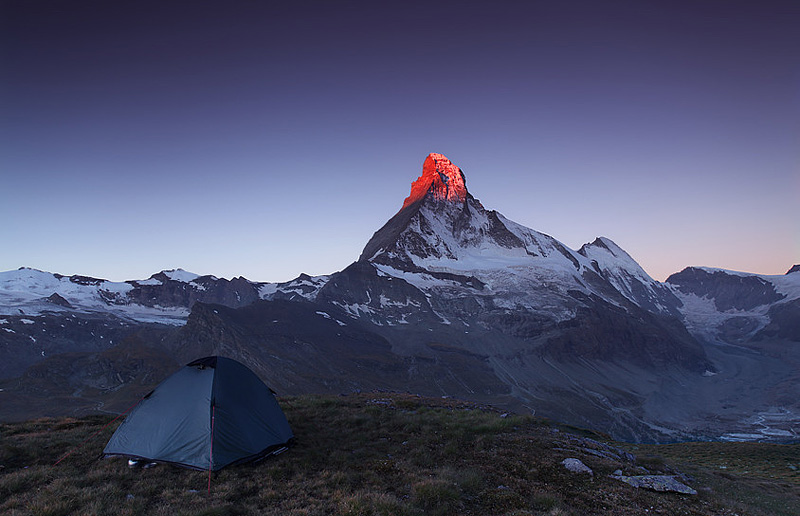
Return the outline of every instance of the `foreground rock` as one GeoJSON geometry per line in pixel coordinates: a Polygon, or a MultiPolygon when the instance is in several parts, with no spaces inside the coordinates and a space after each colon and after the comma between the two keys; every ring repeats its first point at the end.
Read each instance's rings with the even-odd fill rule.
{"type": "Polygon", "coordinates": [[[619,480],[637,488],[643,488],[661,492],[675,492],[683,494],[696,495],[697,491],[690,487],[678,481],[675,477],[667,475],[643,475],[637,476],[611,475],[611,478],[619,480]]]}
{"type": "Polygon", "coordinates": [[[580,460],[576,458],[567,458],[562,461],[561,464],[564,465],[566,469],[574,473],[589,474],[587,475],[593,476],[594,474],[591,468],[587,466],[580,460]]]}

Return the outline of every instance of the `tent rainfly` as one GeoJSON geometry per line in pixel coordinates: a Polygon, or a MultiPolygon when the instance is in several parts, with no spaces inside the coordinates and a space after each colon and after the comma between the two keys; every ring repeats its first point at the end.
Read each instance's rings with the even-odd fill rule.
{"type": "Polygon", "coordinates": [[[149,461],[170,463],[194,469],[216,471],[229,465],[253,461],[284,450],[293,439],[292,431],[271,390],[247,367],[232,359],[221,357],[206,357],[190,363],[166,379],[140,401],[113,435],[103,451],[105,456],[121,456],[149,461]]]}

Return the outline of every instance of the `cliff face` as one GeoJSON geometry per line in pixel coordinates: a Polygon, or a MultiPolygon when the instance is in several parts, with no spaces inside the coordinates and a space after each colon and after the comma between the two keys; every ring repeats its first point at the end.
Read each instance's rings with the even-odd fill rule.
{"type": "Polygon", "coordinates": [[[692,267],[688,267],[679,273],[674,274],[667,278],[667,283],[673,285],[682,293],[695,295],[713,300],[716,309],[722,312],[730,310],[750,310],[759,306],[771,304],[783,300],[787,296],[776,291],[775,285],[765,279],[755,275],[745,275],[733,274],[720,270],[710,270],[692,267]]]}
{"type": "Polygon", "coordinates": [[[280,394],[325,393],[342,393],[365,390],[386,389],[404,392],[430,392],[467,397],[476,390],[496,397],[500,401],[507,399],[508,387],[494,375],[482,356],[459,355],[455,361],[441,360],[429,353],[412,356],[396,352],[392,346],[393,335],[374,325],[361,321],[335,306],[291,301],[262,301],[237,310],[215,305],[198,304],[176,343],[177,355],[187,362],[192,357],[211,355],[227,356],[246,363],[280,394]]]}
{"type": "Polygon", "coordinates": [[[259,285],[241,277],[230,280],[208,276],[197,277],[190,282],[174,280],[162,272],[151,276],[150,280],[142,282],[131,282],[134,288],[129,291],[125,297],[124,302],[133,303],[151,307],[192,307],[196,302],[213,303],[234,307],[246,306],[259,299],[259,285]]]}
{"type": "Polygon", "coordinates": [[[404,209],[428,196],[435,201],[443,201],[455,203],[462,203],[466,201],[467,193],[464,173],[447,158],[443,154],[431,153],[424,162],[422,175],[412,183],[410,195],[405,200],[402,207],[404,209]]]}

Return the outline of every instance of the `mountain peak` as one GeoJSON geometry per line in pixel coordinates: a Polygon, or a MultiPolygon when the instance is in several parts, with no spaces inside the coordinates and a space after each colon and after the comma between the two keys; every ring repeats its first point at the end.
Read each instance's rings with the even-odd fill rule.
{"type": "Polygon", "coordinates": [[[422,175],[412,183],[410,195],[403,202],[402,210],[424,198],[429,194],[436,200],[462,203],[466,200],[467,194],[464,175],[460,168],[455,165],[444,155],[437,153],[431,153],[427,157],[423,165],[422,175]]]}

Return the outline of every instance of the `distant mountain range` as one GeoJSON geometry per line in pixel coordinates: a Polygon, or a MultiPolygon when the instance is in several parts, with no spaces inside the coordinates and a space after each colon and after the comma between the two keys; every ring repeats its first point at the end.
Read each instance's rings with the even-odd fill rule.
{"type": "Polygon", "coordinates": [[[779,277],[705,268],[686,268],[663,283],[653,280],[624,250],[604,236],[574,251],[551,236],[524,227],[485,207],[467,191],[464,173],[441,154],[430,154],[400,211],[372,236],[357,262],[329,276],[302,276],[283,284],[200,276],[178,269],[158,273],[145,280],[117,283],[81,276],[69,277],[28,269],[0,273],[0,420],[101,410],[121,411],[178,365],[203,355],[220,354],[239,359],[258,372],[273,389],[284,394],[384,389],[464,398],[543,415],[569,423],[594,428],[628,440],[666,441],[693,438],[744,440],[797,440],[800,422],[800,266],[779,277]]]}

